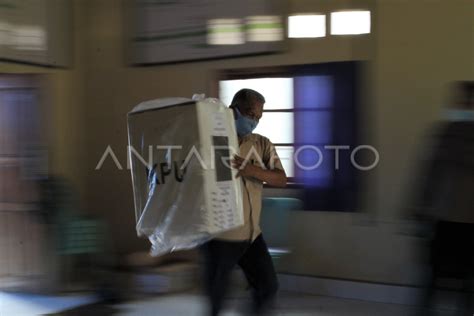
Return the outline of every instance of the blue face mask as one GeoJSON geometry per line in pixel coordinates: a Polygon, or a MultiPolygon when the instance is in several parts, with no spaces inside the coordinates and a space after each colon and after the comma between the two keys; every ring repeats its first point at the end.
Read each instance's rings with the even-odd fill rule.
{"type": "Polygon", "coordinates": [[[474,121],[474,111],[470,110],[458,110],[450,109],[452,110],[448,110],[444,111],[444,116],[447,120],[452,121],[474,121]]]}
{"type": "Polygon", "coordinates": [[[235,122],[236,126],[237,134],[242,137],[247,135],[253,132],[253,130],[257,127],[258,123],[258,122],[254,120],[247,117],[243,116],[237,108],[235,108],[236,114],[236,118],[235,122]]]}

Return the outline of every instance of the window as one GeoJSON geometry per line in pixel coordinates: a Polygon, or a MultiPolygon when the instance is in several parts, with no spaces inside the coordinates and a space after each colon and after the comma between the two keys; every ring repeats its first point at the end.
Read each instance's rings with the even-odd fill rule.
{"type": "Polygon", "coordinates": [[[326,15],[308,15],[295,15],[289,16],[288,21],[288,38],[313,38],[322,37],[326,36],[326,15]]]}
{"type": "Polygon", "coordinates": [[[371,15],[370,11],[343,11],[339,12],[335,12],[331,13],[331,35],[349,35],[366,34],[370,33],[371,27],[371,15]]]}
{"type": "Polygon", "coordinates": [[[243,88],[249,88],[261,92],[266,99],[263,116],[255,132],[268,137],[275,145],[291,183],[290,187],[302,190],[305,202],[305,208],[309,210],[355,210],[357,191],[357,170],[351,166],[350,150],[339,150],[337,168],[334,145],[354,148],[357,142],[356,80],[357,62],[342,62],[316,65],[305,65],[235,71],[223,71],[219,86],[219,95],[224,104],[230,104],[234,93],[243,88]]]}
{"type": "Polygon", "coordinates": [[[241,89],[248,88],[258,91],[264,95],[266,99],[264,113],[254,133],[262,134],[272,140],[281,159],[288,176],[294,177],[293,165],[291,159],[292,154],[294,150],[292,146],[294,142],[294,137],[293,132],[294,128],[293,97],[293,78],[256,78],[254,79],[232,80],[224,80],[220,82],[220,98],[226,104],[230,104],[235,93],[241,89]],[[274,124],[282,127],[278,129],[273,128],[274,124]]]}

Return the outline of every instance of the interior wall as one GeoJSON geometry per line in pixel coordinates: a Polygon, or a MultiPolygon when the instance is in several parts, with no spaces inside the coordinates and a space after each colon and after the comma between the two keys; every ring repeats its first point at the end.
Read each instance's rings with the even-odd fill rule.
{"type": "Polygon", "coordinates": [[[130,67],[124,63],[124,24],[120,0],[75,0],[75,63],[72,69],[46,69],[0,63],[0,72],[32,72],[47,73],[52,80],[48,89],[52,107],[53,169],[71,177],[83,191],[85,207],[89,213],[103,217],[108,224],[116,252],[123,253],[149,248],[148,241],[136,238],[130,175],[128,170],[118,170],[111,159],[107,159],[101,170],[94,169],[109,144],[122,165],[126,168],[126,113],[135,105],[144,100],[173,96],[189,96],[198,92],[210,93],[215,70],[349,60],[369,60],[368,102],[372,110],[366,114],[373,118],[373,142],[380,152],[380,163],[371,176],[363,213],[294,212],[289,223],[291,254],[282,269],[291,273],[401,284],[417,284],[422,268],[418,258],[419,240],[403,233],[397,218],[403,205],[404,192],[410,183],[409,173],[421,135],[438,115],[442,104],[445,84],[452,80],[473,79],[473,13],[471,0],[438,1],[434,0],[323,1],[290,0],[290,12],[337,10],[350,7],[369,7],[374,14],[372,34],[365,36],[347,36],[289,41],[288,51],[281,54],[146,67],[130,67]]]}
{"type": "Polygon", "coordinates": [[[84,121],[85,106],[84,101],[84,69],[82,55],[82,19],[83,7],[78,1],[73,9],[74,16],[72,37],[72,56],[73,61],[71,67],[63,68],[55,68],[9,62],[0,62],[0,73],[9,74],[35,74],[40,87],[41,118],[45,141],[48,143],[48,149],[49,169],[50,173],[62,176],[69,180],[77,191],[80,204],[84,206],[85,190],[84,159],[85,153],[84,146],[85,142],[84,121]]]}
{"type": "MultiPolygon", "coordinates": [[[[86,85],[87,112],[86,117],[88,132],[87,142],[88,150],[88,196],[89,208],[93,213],[102,214],[110,225],[119,252],[126,252],[150,247],[147,241],[136,238],[130,175],[129,170],[119,170],[110,157],[99,171],[94,170],[107,147],[111,146],[122,166],[126,166],[126,148],[127,144],[126,125],[126,113],[141,101],[157,98],[175,96],[190,97],[195,93],[205,92],[209,95],[216,71],[220,69],[257,67],[352,60],[370,60],[373,53],[371,46],[372,35],[350,38],[341,38],[333,37],[311,41],[290,41],[286,53],[260,56],[143,67],[131,67],[125,64],[125,55],[123,41],[123,32],[117,31],[126,26],[123,22],[123,15],[118,1],[110,0],[84,2],[87,7],[86,35],[88,48],[87,60],[86,85]]],[[[295,12],[302,11],[308,5],[308,1],[290,1],[290,11],[295,12]]],[[[334,2],[333,7],[344,5],[347,1],[334,2]]],[[[330,1],[319,1],[326,9],[330,1]]],[[[367,7],[372,1],[365,1],[367,7]]]]}
{"type": "MultiPolygon", "coordinates": [[[[84,116],[85,112],[84,95],[84,67],[82,61],[82,5],[74,5],[74,30],[72,34],[66,34],[72,37],[74,44],[71,48],[73,61],[71,67],[65,68],[52,68],[8,62],[0,62],[0,74],[24,74],[35,78],[40,92],[39,104],[40,110],[41,137],[47,146],[48,154],[48,173],[63,177],[68,180],[72,186],[77,198],[75,207],[79,211],[84,211],[85,185],[85,130],[84,116]]],[[[1,222],[2,250],[8,250],[3,253],[7,257],[2,264],[3,270],[8,269],[8,279],[2,279],[2,287],[17,290],[41,291],[55,289],[61,270],[58,266],[60,262],[56,248],[57,244],[52,242],[52,232],[51,227],[45,224],[32,206],[25,206],[19,205],[17,211],[9,209],[0,209],[2,217],[1,222]]]]}
{"type": "Polygon", "coordinates": [[[380,154],[380,162],[370,179],[366,203],[368,213],[351,213],[297,212],[289,226],[294,255],[289,257],[284,269],[294,273],[398,284],[419,285],[426,275],[424,251],[427,245],[424,240],[416,237],[401,217],[405,210],[408,196],[414,187],[417,163],[429,129],[434,121],[440,117],[442,106],[447,103],[447,83],[456,80],[474,80],[474,8],[471,1],[389,0],[376,2],[375,17],[373,28],[375,35],[370,84],[373,112],[366,114],[372,117],[373,141],[380,154]]]}
{"type": "Polygon", "coordinates": [[[389,218],[395,216],[401,207],[403,192],[410,183],[411,166],[424,136],[432,122],[440,117],[440,109],[446,102],[447,84],[455,80],[474,80],[474,4],[468,0],[440,1],[421,0],[415,1],[378,1],[376,23],[378,30],[374,63],[375,112],[378,145],[383,159],[378,169],[380,184],[377,189],[379,215],[389,218]]]}

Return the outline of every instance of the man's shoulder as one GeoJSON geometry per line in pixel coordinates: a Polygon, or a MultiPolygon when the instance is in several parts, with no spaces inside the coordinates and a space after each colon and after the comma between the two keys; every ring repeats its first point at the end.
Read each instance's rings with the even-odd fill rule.
{"type": "Polygon", "coordinates": [[[256,133],[252,133],[254,134],[251,134],[252,140],[263,143],[264,144],[272,144],[272,143],[269,138],[266,137],[262,135],[256,133]]]}

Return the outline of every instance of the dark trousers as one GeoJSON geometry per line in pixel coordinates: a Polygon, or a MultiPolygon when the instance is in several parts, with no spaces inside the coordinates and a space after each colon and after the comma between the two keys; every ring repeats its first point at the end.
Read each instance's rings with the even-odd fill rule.
{"type": "Polygon", "coordinates": [[[474,230],[474,224],[441,221],[436,224],[434,238],[431,245],[431,256],[432,278],[425,295],[423,304],[427,307],[427,311],[422,315],[434,315],[433,301],[436,288],[436,281],[441,278],[457,279],[462,281],[462,298],[458,305],[458,315],[474,315],[474,230]]]}
{"type": "Polygon", "coordinates": [[[263,313],[270,308],[278,290],[278,283],[275,270],[267,247],[262,235],[260,235],[251,243],[247,242],[239,242],[216,240],[212,240],[204,245],[202,249],[204,253],[205,263],[205,287],[211,306],[211,315],[218,315],[221,310],[230,279],[230,275],[237,264],[241,267],[253,291],[253,297],[252,312],[258,315],[263,313]]]}

